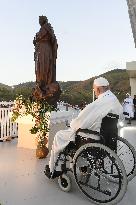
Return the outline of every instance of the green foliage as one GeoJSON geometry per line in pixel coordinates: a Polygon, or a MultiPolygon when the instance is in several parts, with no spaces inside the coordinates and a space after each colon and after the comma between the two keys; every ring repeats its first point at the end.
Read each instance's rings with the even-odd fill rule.
{"type": "Polygon", "coordinates": [[[13,96],[12,90],[5,87],[0,87],[0,101],[7,101],[15,99],[14,98],[14,94],[13,96]]]}
{"type": "Polygon", "coordinates": [[[31,115],[35,121],[35,125],[30,129],[31,134],[37,134],[38,141],[41,147],[46,145],[44,143],[44,142],[48,132],[49,132],[49,123],[48,123],[50,116],[51,111],[56,110],[56,108],[52,106],[49,105],[45,100],[33,101],[32,101],[28,98],[26,98],[21,95],[19,95],[16,99],[14,108],[13,108],[11,121],[15,121],[19,118],[18,117],[28,116],[26,115],[31,115]]]}
{"type": "MultiPolygon", "coordinates": [[[[61,97],[60,95],[60,100],[67,102],[71,104],[77,104],[79,105],[83,103],[81,102],[85,102],[90,103],[92,100],[92,87],[94,78],[99,77],[99,76],[97,76],[84,81],[73,81],[63,82],[59,82],[62,92],[61,97]]],[[[105,76],[103,77],[107,78],[110,83],[111,90],[118,98],[121,102],[124,98],[126,93],[130,92],[129,77],[126,71],[126,70],[119,69],[115,69],[107,72],[101,75],[100,76],[105,76]]],[[[28,83],[24,83],[14,86],[14,89],[8,86],[4,86],[3,84],[0,84],[0,101],[4,100],[8,101],[10,100],[14,100],[17,95],[22,95],[26,98],[27,98],[31,95],[32,91],[32,90],[35,86],[35,82],[26,82],[28,83]]]]}

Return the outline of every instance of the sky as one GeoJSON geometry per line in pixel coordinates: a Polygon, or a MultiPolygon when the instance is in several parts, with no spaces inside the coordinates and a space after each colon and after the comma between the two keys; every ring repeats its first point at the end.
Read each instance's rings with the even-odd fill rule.
{"type": "Polygon", "coordinates": [[[35,81],[35,68],[33,55],[34,51],[33,40],[35,33],[39,31],[40,27],[38,21],[40,15],[46,15],[53,28],[58,41],[57,73],[57,81],[76,81],[85,80],[108,71],[116,68],[125,69],[126,67],[126,62],[132,61],[136,61],[136,50],[134,43],[130,22],[128,14],[128,9],[126,0],[47,0],[0,0],[0,83],[3,83],[7,85],[14,85],[25,82],[31,81],[35,81]]]}

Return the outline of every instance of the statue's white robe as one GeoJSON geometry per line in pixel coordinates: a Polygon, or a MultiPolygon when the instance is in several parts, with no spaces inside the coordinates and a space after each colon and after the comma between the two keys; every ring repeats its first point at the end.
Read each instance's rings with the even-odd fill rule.
{"type": "Polygon", "coordinates": [[[93,102],[89,104],[79,113],[78,117],[72,120],[70,124],[70,129],[66,130],[61,130],[57,132],[54,138],[53,144],[52,147],[50,159],[49,163],[50,171],[53,172],[55,163],[60,152],[68,145],[70,141],[74,141],[75,139],[75,132],[80,128],[85,129],[85,128],[99,132],[100,130],[102,119],[109,113],[111,113],[119,115],[121,118],[123,115],[123,109],[121,105],[115,95],[109,90],[102,94],[93,102]]]}

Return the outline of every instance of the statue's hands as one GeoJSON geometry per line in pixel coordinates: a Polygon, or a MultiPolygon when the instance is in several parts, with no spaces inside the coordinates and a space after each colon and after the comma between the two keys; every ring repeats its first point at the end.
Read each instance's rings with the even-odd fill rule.
{"type": "Polygon", "coordinates": [[[40,36],[39,37],[39,33],[36,33],[36,36],[34,37],[33,44],[36,45],[36,44],[39,40],[40,36]]]}
{"type": "Polygon", "coordinates": [[[36,42],[35,37],[33,41],[34,47],[36,44],[36,42]]]}

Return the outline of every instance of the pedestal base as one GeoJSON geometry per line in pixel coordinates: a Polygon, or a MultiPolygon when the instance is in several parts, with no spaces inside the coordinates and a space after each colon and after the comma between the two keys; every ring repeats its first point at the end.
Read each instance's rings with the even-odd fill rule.
{"type": "Polygon", "coordinates": [[[36,150],[36,157],[40,159],[47,157],[47,156],[49,152],[48,148],[46,147],[38,147],[36,150]]]}

